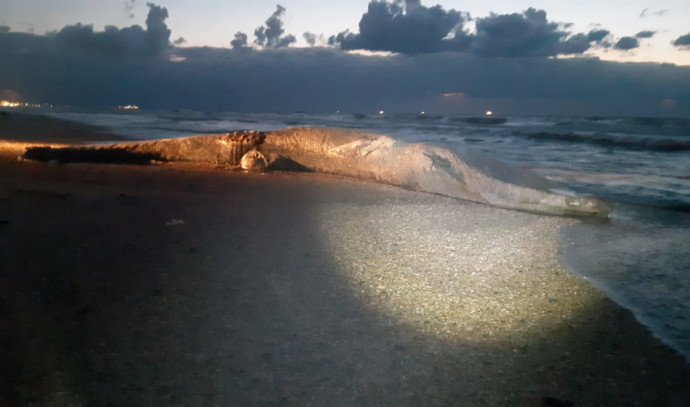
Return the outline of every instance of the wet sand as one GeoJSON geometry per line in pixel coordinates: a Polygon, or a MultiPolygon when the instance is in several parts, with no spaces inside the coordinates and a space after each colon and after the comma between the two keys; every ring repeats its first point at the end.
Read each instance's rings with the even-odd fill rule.
{"type": "Polygon", "coordinates": [[[559,264],[559,227],[574,220],[510,211],[397,188],[313,174],[250,174],[181,165],[138,166],[20,162],[10,152],[0,158],[0,259],[1,405],[147,405],[156,406],[225,405],[578,406],[688,406],[690,371],[685,360],[654,338],[628,311],[620,308],[587,283],[567,273],[559,264]]]}

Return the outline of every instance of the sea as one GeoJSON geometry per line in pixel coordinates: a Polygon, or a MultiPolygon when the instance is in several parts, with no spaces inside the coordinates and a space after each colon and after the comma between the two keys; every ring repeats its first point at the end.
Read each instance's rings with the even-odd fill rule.
{"type": "Polygon", "coordinates": [[[165,110],[156,111],[138,110],[80,111],[63,109],[44,113],[51,116],[104,127],[115,133],[136,139],[174,138],[202,134],[214,134],[246,129],[266,131],[299,126],[349,128],[381,133],[406,142],[438,144],[452,150],[480,151],[508,164],[534,172],[580,194],[600,198],[611,206],[612,212],[608,221],[584,221],[562,229],[563,248],[562,261],[568,269],[605,291],[610,298],[628,309],[660,339],[690,360],[690,118],[622,117],[509,117],[497,118],[438,115],[427,113],[391,114],[382,112],[313,114],[299,112],[241,113],[219,111],[165,110]]]}

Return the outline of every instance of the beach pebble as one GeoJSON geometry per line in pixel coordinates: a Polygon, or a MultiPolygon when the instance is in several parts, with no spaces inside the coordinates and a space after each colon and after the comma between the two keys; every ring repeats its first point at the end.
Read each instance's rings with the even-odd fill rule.
{"type": "Polygon", "coordinates": [[[264,172],[268,164],[266,158],[260,151],[256,150],[251,150],[244,155],[241,160],[241,168],[246,171],[253,172],[264,172]]]}

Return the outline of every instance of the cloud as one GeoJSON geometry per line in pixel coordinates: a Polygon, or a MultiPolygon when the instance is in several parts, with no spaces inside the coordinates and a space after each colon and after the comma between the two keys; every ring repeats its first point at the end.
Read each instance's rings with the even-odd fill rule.
{"type": "Polygon", "coordinates": [[[362,49],[374,51],[386,51],[409,54],[415,54],[437,52],[448,50],[462,50],[470,44],[466,39],[467,35],[462,29],[463,23],[469,19],[467,15],[454,10],[445,11],[440,5],[429,7],[422,6],[419,0],[403,2],[371,1],[368,5],[368,10],[363,15],[359,23],[359,34],[344,32],[330,38],[329,43],[340,43],[341,49],[347,50],[362,49]]]}
{"type": "Polygon", "coordinates": [[[375,51],[387,51],[411,55],[449,51],[467,52],[477,55],[491,57],[546,56],[582,54],[592,46],[592,42],[601,41],[609,32],[605,30],[594,31],[589,34],[572,34],[564,30],[570,25],[548,22],[545,11],[531,8],[521,13],[505,14],[495,14],[475,20],[476,34],[471,34],[464,30],[464,24],[470,19],[468,13],[452,10],[446,11],[439,5],[430,8],[423,6],[419,0],[406,1],[371,1],[359,24],[359,33],[352,33],[346,30],[329,38],[328,43],[332,45],[339,44],[343,50],[361,49],[375,51]]]}
{"type": "Polygon", "coordinates": [[[168,13],[166,9],[147,2],[149,12],[146,20],[147,30],[138,25],[133,25],[122,29],[109,25],[101,32],[95,32],[92,25],[87,25],[79,23],[66,26],[60,30],[49,33],[45,38],[49,45],[63,52],[75,54],[85,54],[96,57],[153,56],[161,55],[170,48],[170,31],[165,23],[168,13]]]}
{"type": "Polygon", "coordinates": [[[335,35],[330,36],[328,39],[328,45],[332,46],[337,45],[341,43],[351,34],[348,29],[335,35]]]}
{"type": "Polygon", "coordinates": [[[668,9],[660,9],[655,11],[648,9],[650,8],[646,8],[644,9],[643,9],[640,15],[640,18],[646,18],[650,16],[656,16],[661,17],[666,15],[668,11],[668,9]]]}
{"type": "Polygon", "coordinates": [[[124,8],[125,12],[129,18],[133,19],[135,16],[133,12],[133,11],[135,7],[136,0],[124,0],[123,3],[124,8]]]}
{"type": "Polygon", "coordinates": [[[234,36],[234,38],[230,43],[233,49],[241,49],[246,47],[248,42],[248,38],[246,33],[241,32],[236,32],[234,36]]]}
{"type": "Polygon", "coordinates": [[[256,38],[254,42],[258,45],[263,46],[265,46],[264,45],[266,41],[265,28],[264,26],[261,26],[256,29],[255,28],[254,34],[256,38]]]}
{"type": "Polygon", "coordinates": [[[305,32],[304,34],[303,32],[303,37],[307,43],[311,46],[314,46],[316,43],[317,38],[316,34],[309,32],[305,32]]]}
{"type": "Polygon", "coordinates": [[[113,26],[106,26],[104,32],[94,32],[92,25],[83,25],[79,23],[74,25],[66,26],[56,33],[53,33],[56,45],[66,52],[81,53],[93,55],[119,57],[134,54],[149,54],[150,50],[146,49],[146,33],[140,26],[136,25],[130,27],[119,29],[113,26]]]}
{"type": "Polygon", "coordinates": [[[560,43],[558,49],[558,53],[563,55],[582,54],[590,48],[590,40],[588,36],[584,34],[580,33],[570,37],[566,40],[560,43]]]}
{"type": "MultiPolygon", "coordinates": [[[[437,111],[452,114],[474,114],[488,103],[506,114],[625,115],[661,115],[660,100],[675,99],[678,113],[690,111],[690,95],[682,84],[690,83],[690,67],[679,67],[668,64],[631,64],[601,61],[594,58],[535,58],[530,56],[548,53],[579,53],[610,33],[566,33],[564,26],[549,22],[536,11],[534,17],[521,12],[518,19],[489,20],[515,37],[519,53],[504,52],[506,38],[485,33],[484,41],[494,40],[498,45],[490,58],[475,53],[474,36],[470,35],[463,52],[421,52],[414,54],[371,57],[344,52],[336,47],[286,48],[271,47],[249,52],[236,51],[247,46],[247,35],[238,31],[232,42],[234,50],[205,47],[176,48],[174,60],[159,46],[159,57],[152,57],[145,40],[149,30],[168,30],[160,13],[156,21],[163,24],[147,24],[146,30],[137,25],[121,29],[111,26],[97,33],[90,25],[76,24],[47,35],[7,32],[0,36],[0,91],[11,89],[27,100],[61,105],[107,107],[130,103],[153,109],[178,108],[247,111],[354,111],[437,111]],[[515,21],[520,24],[512,25],[505,21],[515,21]]],[[[429,12],[418,1],[398,2],[405,14],[429,12]]],[[[446,50],[454,31],[433,46],[446,50]]],[[[678,38],[678,46],[690,45],[689,35],[678,38]]],[[[332,39],[341,41],[351,33],[344,32],[332,39]]],[[[281,32],[277,38],[290,42],[290,37],[281,32]]]]}
{"type": "Polygon", "coordinates": [[[594,29],[596,30],[591,30],[587,35],[589,40],[593,42],[601,42],[604,38],[610,34],[610,31],[603,29],[594,29]]]}
{"type": "Polygon", "coordinates": [[[174,41],[173,42],[174,45],[178,46],[183,44],[187,42],[183,37],[180,37],[174,41]]]}
{"type": "Polygon", "coordinates": [[[170,40],[171,30],[166,26],[165,19],[169,16],[166,8],[158,6],[152,3],[145,3],[149,8],[149,10],[146,21],[147,31],[146,29],[145,45],[148,52],[153,55],[159,54],[170,47],[169,38],[170,40]]]}
{"type": "Polygon", "coordinates": [[[286,9],[280,5],[276,5],[277,9],[270,18],[266,20],[266,39],[269,43],[278,39],[284,32],[282,21],[280,17],[285,13],[286,9]]]}
{"type": "Polygon", "coordinates": [[[266,48],[279,48],[286,47],[295,42],[296,38],[292,35],[282,36],[284,32],[282,18],[286,10],[283,6],[277,4],[276,11],[265,21],[265,25],[257,28],[254,32],[256,38],[255,42],[256,44],[266,48]]]}
{"type": "Polygon", "coordinates": [[[405,0],[405,8],[408,12],[412,12],[417,11],[415,10],[421,7],[422,7],[421,2],[421,0],[405,0]]]}
{"type": "Polygon", "coordinates": [[[0,25],[0,34],[8,33],[10,30],[10,26],[0,25]]]}
{"type": "Polygon", "coordinates": [[[638,39],[634,37],[627,36],[621,38],[615,43],[614,47],[615,49],[624,50],[630,50],[639,47],[639,43],[638,39]]]}
{"type": "Polygon", "coordinates": [[[652,38],[656,33],[657,32],[649,30],[645,30],[637,33],[635,37],[638,38],[652,38]]]}
{"type": "Polygon", "coordinates": [[[677,39],[673,41],[673,45],[679,47],[690,47],[690,33],[686,34],[678,37],[677,39]]]}
{"type": "Polygon", "coordinates": [[[517,13],[500,15],[492,14],[488,17],[476,19],[476,26],[477,32],[472,49],[476,54],[486,56],[553,56],[558,54],[563,48],[572,50],[581,45],[581,38],[575,39],[572,43],[562,46],[561,42],[568,34],[560,29],[559,24],[547,21],[546,11],[530,8],[522,13],[517,13]]]}
{"type": "Polygon", "coordinates": [[[294,35],[290,34],[279,38],[277,43],[275,43],[275,48],[282,48],[287,47],[291,44],[296,42],[296,38],[294,35]]]}
{"type": "Polygon", "coordinates": [[[95,51],[74,53],[59,46],[55,35],[42,36],[20,33],[7,33],[0,37],[0,89],[14,89],[28,100],[73,106],[106,107],[131,102],[146,108],[224,109],[242,111],[377,111],[383,108],[392,111],[444,110],[455,114],[472,113],[473,101],[488,100],[507,114],[654,114],[661,98],[676,99],[679,107],[690,111],[690,94],[678,83],[690,83],[690,67],[653,64],[625,64],[586,58],[562,59],[507,57],[484,58],[467,53],[428,53],[414,56],[400,55],[375,58],[350,54],[335,48],[293,48],[267,49],[243,53],[233,50],[203,47],[176,48],[177,63],[165,58],[151,58],[141,53],[124,58],[102,58],[95,51]],[[463,93],[465,98],[443,98],[444,93],[463,93]]]}

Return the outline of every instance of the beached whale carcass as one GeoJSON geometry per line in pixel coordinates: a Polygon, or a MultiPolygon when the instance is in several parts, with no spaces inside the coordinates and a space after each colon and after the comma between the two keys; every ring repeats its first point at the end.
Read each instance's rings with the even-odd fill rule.
{"type": "MultiPolygon", "coordinates": [[[[79,152],[95,154],[116,150],[135,155],[142,155],[164,161],[182,161],[240,166],[244,156],[247,170],[292,170],[299,169],[341,175],[400,186],[405,188],[484,203],[506,208],[557,215],[606,217],[609,211],[606,205],[597,199],[566,195],[552,191],[559,186],[534,174],[508,166],[477,152],[451,151],[447,148],[425,143],[406,143],[387,136],[358,130],[304,127],[306,128],[291,128],[270,132],[245,131],[218,135],[210,135],[85,147],[69,147],[73,157],[79,152]]],[[[62,160],[60,155],[67,156],[65,149],[53,149],[51,154],[41,153],[42,158],[62,160]]],[[[32,158],[32,152],[30,148],[25,156],[32,158]]]]}
{"type": "Polygon", "coordinates": [[[558,185],[534,174],[503,164],[477,151],[465,152],[453,152],[446,148],[426,143],[406,143],[383,135],[351,130],[323,128],[291,128],[269,133],[259,148],[268,157],[276,157],[287,157],[314,171],[348,176],[396,185],[411,189],[484,203],[506,208],[558,215],[607,217],[609,208],[597,199],[565,195],[553,191],[558,185]]]}

